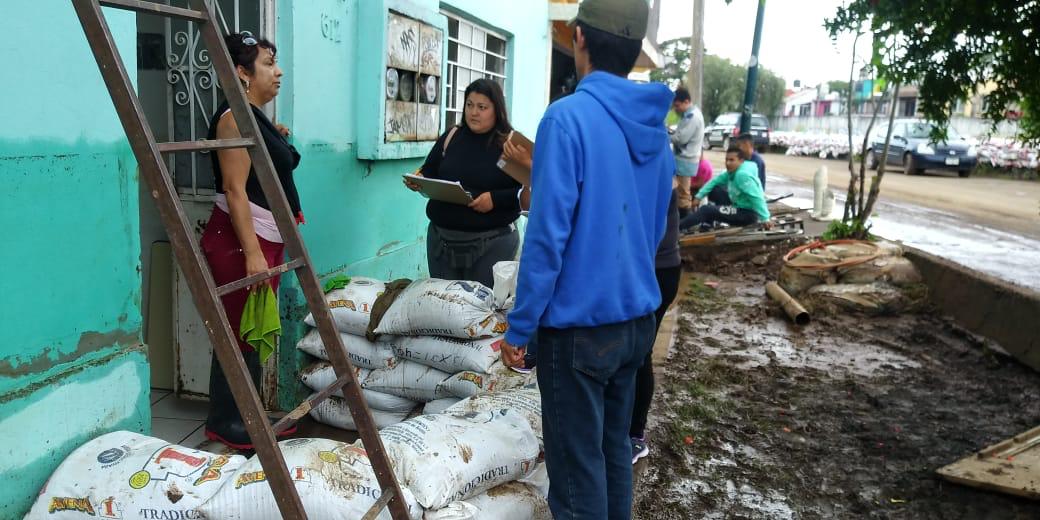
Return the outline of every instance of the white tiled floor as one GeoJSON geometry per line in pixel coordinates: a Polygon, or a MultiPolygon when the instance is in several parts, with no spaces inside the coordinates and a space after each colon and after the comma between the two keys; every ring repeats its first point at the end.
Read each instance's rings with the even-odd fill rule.
{"type": "Polygon", "coordinates": [[[208,409],[208,403],[201,401],[195,401],[180,399],[168,390],[158,389],[152,389],[151,394],[152,426],[152,436],[193,449],[204,442],[203,427],[208,409]]]}

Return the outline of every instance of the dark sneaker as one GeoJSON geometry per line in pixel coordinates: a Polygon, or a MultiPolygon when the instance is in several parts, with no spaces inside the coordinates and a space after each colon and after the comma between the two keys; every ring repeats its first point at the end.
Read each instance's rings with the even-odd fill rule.
{"type": "Polygon", "coordinates": [[[641,438],[631,437],[631,443],[633,456],[632,461],[633,466],[640,459],[649,455],[649,448],[645,438],[641,438]]]}

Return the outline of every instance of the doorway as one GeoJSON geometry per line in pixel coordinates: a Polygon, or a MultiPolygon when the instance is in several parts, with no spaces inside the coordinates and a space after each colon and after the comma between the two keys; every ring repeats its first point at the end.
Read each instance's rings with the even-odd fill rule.
{"type": "MultiPolygon", "coordinates": [[[[140,193],[140,225],[142,280],[142,307],[145,341],[148,346],[153,388],[190,399],[207,398],[211,347],[205,328],[197,314],[189,291],[172,258],[168,237],[146,186],[142,183],[140,193]]],[[[193,23],[148,15],[137,15],[138,92],[145,114],[158,141],[187,141],[205,138],[208,134],[209,119],[223,99],[208,53],[193,23]]],[[[211,211],[215,192],[210,153],[172,154],[166,160],[186,214],[198,239],[211,211]]],[[[207,0],[215,10],[225,33],[247,30],[274,42],[275,0],[207,0]]],[[[260,394],[265,402],[275,394],[272,387],[268,392],[267,377],[260,394]]],[[[165,4],[187,8],[188,0],[165,0],[165,4]]]]}

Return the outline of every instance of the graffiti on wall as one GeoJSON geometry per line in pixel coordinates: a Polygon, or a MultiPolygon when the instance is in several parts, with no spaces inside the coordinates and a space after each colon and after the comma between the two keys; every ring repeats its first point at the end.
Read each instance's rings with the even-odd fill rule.
{"type": "Polygon", "coordinates": [[[420,141],[434,140],[439,136],[440,122],[440,92],[443,45],[443,32],[439,29],[390,11],[388,19],[386,57],[387,68],[384,76],[385,110],[385,142],[420,141]]]}

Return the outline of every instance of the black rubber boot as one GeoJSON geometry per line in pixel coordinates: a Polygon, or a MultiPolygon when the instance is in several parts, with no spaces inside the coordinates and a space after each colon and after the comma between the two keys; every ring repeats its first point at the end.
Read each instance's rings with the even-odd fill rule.
{"type": "Polygon", "coordinates": [[[219,442],[238,450],[251,450],[253,446],[245,427],[240,413],[236,405],[228,383],[215,354],[212,357],[209,387],[210,408],[205,427],[205,435],[208,439],[219,442]]]}
{"type": "MultiPolygon", "coordinates": [[[[238,450],[252,450],[253,446],[238,408],[235,403],[227,380],[214,353],[212,358],[210,380],[210,408],[205,428],[205,435],[208,439],[219,442],[238,450]]],[[[262,369],[259,359],[259,354],[255,351],[241,353],[244,359],[255,388],[259,391],[262,369]]],[[[298,428],[294,426],[276,435],[276,437],[285,437],[296,432],[298,428]]],[[[272,424],[278,421],[269,418],[272,424]]]]}

